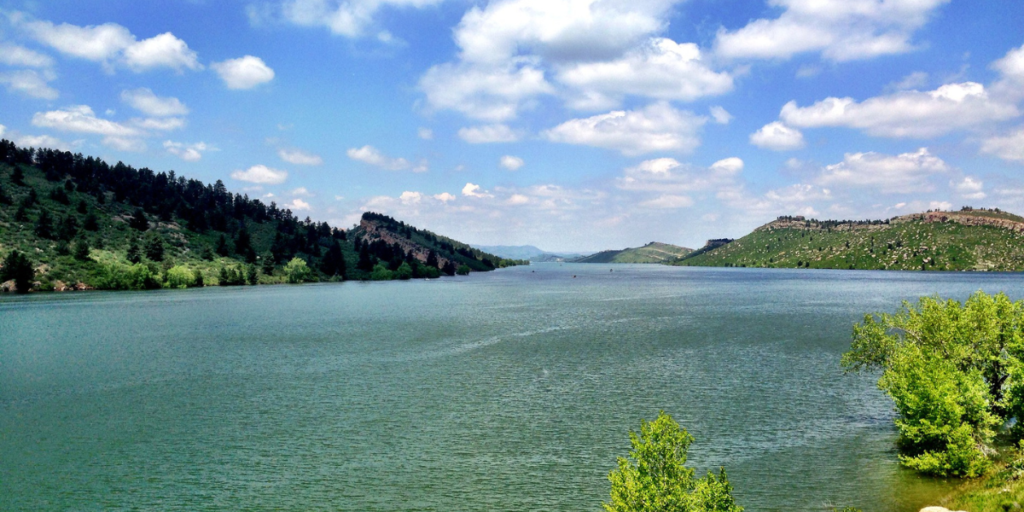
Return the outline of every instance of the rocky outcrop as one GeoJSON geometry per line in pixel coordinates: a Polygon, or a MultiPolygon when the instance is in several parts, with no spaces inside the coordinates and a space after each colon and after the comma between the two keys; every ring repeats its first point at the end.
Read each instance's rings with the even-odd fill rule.
{"type": "Polygon", "coordinates": [[[921,221],[931,223],[940,223],[951,222],[971,226],[989,226],[1021,232],[1024,232],[1024,222],[1013,220],[1008,218],[986,215],[969,211],[963,212],[949,212],[936,211],[909,215],[896,218],[893,222],[921,221]]]}
{"type": "MultiPolygon", "coordinates": [[[[368,241],[381,240],[390,245],[396,244],[406,253],[412,253],[413,257],[422,263],[426,263],[430,250],[408,239],[385,228],[374,221],[362,219],[360,223],[360,227],[364,233],[364,240],[368,241]]],[[[438,261],[438,268],[444,268],[450,260],[435,253],[438,261]]]]}
{"type": "Polygon", "coordinates": [[[0,284],[0,292],[12,293],[16,292],[15,281],[13,280],[8,280],[0,284]]]}

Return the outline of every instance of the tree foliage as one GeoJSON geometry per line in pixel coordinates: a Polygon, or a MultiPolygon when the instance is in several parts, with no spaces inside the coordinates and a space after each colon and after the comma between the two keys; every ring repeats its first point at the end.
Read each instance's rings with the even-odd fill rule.
{"type": "Polygon", "coordinates": [[[292,259],[285,265],[284,270],[288,282],[293,284],[306,282],[312,280],[312,271],[308,266],[306,262],[300,258],[296,257],[292,259]]]}
{"type": "Polygon", "coordinates": [[[732,496],[732,489],[723,468],[717,476],[710,472],[705,478],[695,479],[693,469],[685,466],[688,449],[694,438],[668,415],[663,410],[653,422],[642,421],[640,432],[629,432],[632,449],[629,458],[618,458],[618,469],[610,471],[611,491],[611,502],[603,504],[607,512],[742,512],[743,508],[738,506],[732,496]]]}
{"type": "Polygon", "coordinates": [[[7,255],[0,270],[0,282],[10,280],[14,280],[15,284],[15,288],[18,293],[27,293],[31,288],[35,273],[31,262],[26,255],[17,250],[13,250],[7,255]]]}
{"type": "Polygon", "coordinates": [[[847,371],[882,370],[878,384],[894,401],[898,417],[900,460],[905,466],[933,475],[971,477],[980,475],[990,464],[991,444],[997,430],[1014,420],[1011,432],[1017,440],[1024,436],[1021,421],[1024,415],[1024,301],[1012,302],[1003,292],[993,296],[978,291],[962,304],[956,301],[924,297],[915,305],[905,301],[898,313],[866,315],[863,322],[854,326],[852,349],[842,356],[842,364],[847,371]]]}

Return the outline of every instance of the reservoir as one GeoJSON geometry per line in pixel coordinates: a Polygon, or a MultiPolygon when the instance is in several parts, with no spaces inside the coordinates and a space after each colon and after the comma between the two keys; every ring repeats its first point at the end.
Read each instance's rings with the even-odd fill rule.
{"type": "Polygon", "coordinates": [[[725,466],[738,503],[750,511],[830,510],[832,506],[896,512],[916,510],[949,490],[952,483],[919,477],[897,467],[892,403],[875,386],[877,374],[843,375],[839,356],[850,346],[851,326],[872,311],[894,311],[902,300],[933,294],[962,300],[976,290],[1024,298],[1024,283],[1019,274],[688,268],[653,265],[547,264],[426,281],[217,288],[175,291],[56,294],[0,297],[0,511],[76,510],[598,511],[609,496],[608,473],[629,450],[628,432],[664,410],[696,437],[688,461],[701,475],[725,466]]]}

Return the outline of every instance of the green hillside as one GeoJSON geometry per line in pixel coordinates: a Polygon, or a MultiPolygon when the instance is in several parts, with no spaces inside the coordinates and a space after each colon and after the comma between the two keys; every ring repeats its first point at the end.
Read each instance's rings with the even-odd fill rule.
{"type": "MultiPolygon", "coordinates": [[[[19,148],[7,140],[0,141],[0,262],[6,261],[14,251],[26,257],[32,269],[32,290],[77,289],[140,289],[213,285],[427,277],[488,270],[516,263],[474,249],[469,246],[373,213],[364,214],[363,223],[378,226],[371,234],[360,228],[350,233],[323,223],[299,219],[291,211],[229,192],[220,180],[213,186],[165,172],[133,168],[119,162],[114,166],[95,158],[47,149],[19,148]]],[[[13,268],[0,268],[1,289],[11,290],[13,268]]]]}
{"type": "Polygon", "coordinates": [[[599,252],[595,254],[575,259],[574,262],[581,263],[666,263],[680,258],[690,253],[691,249],[663,243],[652,242],[638,248],[629,248],[622,250],[611,250],[599,252]]]}
{"type": "Polygon", "coordinates": [[[969,270],[1024,271],[1024,218],[998,210],[964,208],[957,212],[929,212],[904,216],[882,221],[821,221],[799,217],[782,217],[737,240],[707,251],[696,251],[692,257],[685,257],[671,264],[689,266],[728,266],[784,268],[882,269],[897,270],[969,270]]]}

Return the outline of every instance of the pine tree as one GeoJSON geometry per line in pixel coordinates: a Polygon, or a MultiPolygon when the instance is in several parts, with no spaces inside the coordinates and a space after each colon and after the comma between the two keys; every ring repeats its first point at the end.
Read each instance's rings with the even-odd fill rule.
{"type": "Polygon", "coordinates": [[[88,242],[83,238],[79,238],[76,242],[73,253],[74,257],[79,260],[84,261],[89,260],[90,256],[90,248],[88,242]]]}
{"type": "Polygon", "coordinates": [[[18,293],[26,293],[30,290],[35,274],[32,264],[27,257],[18,250],[14,250],[5,258],[3,267],[0,270],[0,281],[14,280],[15,284],[15,288],[18,293]]]}
{"type": "Polygon", "coordinates": [[[25,186],[24,179],[24,175],[22,170],[19,166],[15,165],[14,170],[11,175],[11,179],[14,184],[20,186],[25,186]]]}
{"type": "Polygon", "coordinates": [[[53,237],[52,226],[52,220],[50,215],[47,210],[43,209],[40,212],[35,224],[35,232],[36,236],[46,239],[50,239],[53,237]]]}
{"type": "Polygon", "coordinates": [[[218,240],[216,248],[216,253],[221,256],[226,257],[230,255],[230,250],[227,244],[226,237],[222,233],[218,240]]]}
{"type": "Polygon", "coordinates": [[[150,236],[146,242],[146,246],[145,250],[147,258],[153,261],[163,261],[164,257],[164,243],[162,237],[155,233],[150,236]]]}
{"type": "Polygon", "coordinates": [[[142,258],[141,250],[135,237],[131,237],[129,242],[129,246],[126,255],[126,259],[130,262],[134,264],[140,263],[142,258]]]}
{"type": "Polygon", "coordinates": [[[261,269],[264,274],[265,275],[269,276],[273,275],[276,263],[275,259],[272,253],[266,251],[261,257],[261,269]]]}
{"type": "Polygon", "coordinates": [[[149,223],[144,212],[141,208],[137,208],[133,214],[129,222],[129,226],[140,231],[146,231],[149,227],[149,223]]]}

